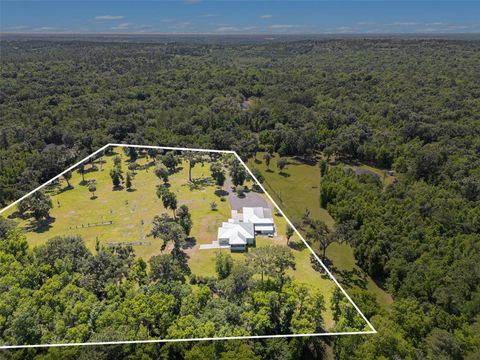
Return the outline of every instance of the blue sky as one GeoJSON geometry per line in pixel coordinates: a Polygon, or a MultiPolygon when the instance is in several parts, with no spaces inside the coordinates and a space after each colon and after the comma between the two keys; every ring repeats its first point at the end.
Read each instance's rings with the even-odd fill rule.
{"type": "Polygon", "coordinates": [[[280,34],[403,33],[480,33],[480,1],[306,1],[244,1],[226,0],[222,1],[198,0],[156,1],[120,1],[76,1],[72,0],[58,1],[43,1],[1,0],[1,32],[57,32],[120,33],[203,33],[226,34],[280,34]]]}

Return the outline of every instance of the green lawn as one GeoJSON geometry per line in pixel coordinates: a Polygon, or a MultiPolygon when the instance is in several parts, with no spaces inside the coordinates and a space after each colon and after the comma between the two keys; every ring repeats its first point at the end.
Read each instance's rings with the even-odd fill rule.
{"type": "MultiPolygon", "coordinates": [[[[143,241],[151,244],[134,246],[136,254],[147,259],[160,253],[161,240],[148,236],[151,229],[151,222],[154,216],[165,212],[172,214],[171,210],[165,210],[156,195],[156,186],[161,183],[153,173],[153,166],[146,170],[137,170],[134,181],[134,191],[121,190],[113,191],[109,170],[113,165],[113,156],[106,156],[101,171],[98,163],[98,171],[90,171],[90,165],[86,166],[85,180],[95,179],[97,186],[96,199],[92,200],[87,186],[81,185],[82,177],[78,172],[74,172],[71,181],[74,189],[66,189],[66,183],[62,180],[61,184],[49,190],[54,208],[50,211],[53,219],[49,229],[32,230],[25,232],[31,246],[43,244],[47,239],[59,235],[80,235],[84,240],[88,248],[93,251],[97,238],[102,245],[108,242],[143,241]],[[88,224],[111,221],[112,225],[88,227],[88,224]]],[[[230,207],[228,202],[221,202],[214,192],[216,186],[210,185],[192,191],[188,185],[188,170],[185,163],[179,172],[170,176],[171,189],[177,194],[178,206],[185,204],[189,207],[194,223],[191,234],[198,243],[208,243],[215,239],[217,226],[230,215],[230,207]],[[212,211],[209,204],[214,200],[218,205],[218,210],[212,211]]],[[[194,179],[209,176],[210,171],[206,164],[203,168],[199,163],[191,172],[194,179]]],[[[122,155],[124,172],[126,172],[128,163],[121,149],[115,149],[115,153],[122,155]]],[[[26,230],[33,225],[31,220],[22,220],[18,225],[26,230]]],[[[140,157],[138,164],[146,164],[148,160],[140,157]]]]}
{"type": "Polygon", "coordinates": [[[312,217],[323,220],[328,226],[333,226],[334,220],[326,210],[321,208],[319,203],[320,191],[320,171],[318,166],[314,165],[308,165],[294,158],[288,158],[288,163],[281,175],[277,167],[278,155],[272,158],[268,170],[263,159],[263,153],[257,153],[257,161],[250,159],[248,165],[251,169],[258,168],[262,173],[265,178],[264,185],[277,203],[292,221],[300,221],[305,209],[309,210],[312,217]]]}
{"type": "MultiPolygon", "coordinates": [[[[270,163],[269,172],[263,159],[263,153],[258,153],[256,159],[249,159],[248,165],[251,169],[258,168],[262,173],[266,180],[263,184],[268,192],[291,220],[296,221],[300,220],[306,208],[310,210],[310,216],[324,221],[328,226],[333,227],[335,221],[326,210],[321,208],[319,204],[319,195],[321,178],[318,164],[310,164],[294,158],[288,158],[288,164],[281,175],[277,167],[278,155],[272,158],[270,163]]],[[[389,308],[393,301],[391,296],[382,289],[365,273],[356,265],[352,248],[345,244],[339,244],[333,243],[327,250],[327,258],[332,262],[334,273],[337,279],[348,292],[348,288],[357,287],[366,289],[375,296],[380,305],[385,308],[389,308]]],[[[358,166],[376,172],[383,177],[383,171],[366,165],[358,166]]],[[[385,186],[395,177],[386,177],[385,186]]]]}

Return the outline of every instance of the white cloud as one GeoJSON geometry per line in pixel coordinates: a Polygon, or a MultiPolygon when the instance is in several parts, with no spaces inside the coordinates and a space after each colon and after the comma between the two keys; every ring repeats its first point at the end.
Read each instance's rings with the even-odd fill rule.
{"type": "Polygon", "coordinates": [[[239,27],[233,26],[221,26],[223,27],[218,27],[216,30],[216,32],[230,33],[235,32],[246,32],[255,30],[259,30],[260,29],[256,26],[239,27]]]}
{"type": "Polygon", "coordinates": [[[112,27],[113,30],[132,29],[131,28],[135,26],[135,24],[133,23],[120,23],[120,24],[113,26],[112,27]]]}
{"type": "Polygon", "coordinates": [[[130,30],[143,31],[151,28],[151,25],[138,24],[132,23],[127,23],[121,23],[117,25],[111,27],[112,30],[130,30]]]}
{"type": "Polygon", "coordinates": [[[34,28],[33,31],[44,32],[49,32],[57,30],[59,30],[53,27],[44,26],[42,27],[34,28]]]}
{"type": "Polygon", "coordinates": [[[270,27],[268,28],[272,29],[292,29],[296,28],[309,27],[307,26],[301,25],[287,24],[276,24],[268,26],[270,27]]]}
{"type": "Polygon", "coordinates": [[[265,15],[261,15],[260,18],[263,19],[271,19],[273,16],[270,14],[263,14],[265,15]]]}
{"type": "Polygon", "coordinates": [[[117,20],[121,20],[125,19],[125,16],[109,15],[101,15],[99,16],[95,16],[94,20],[95,19],[97,21],[108,21],[117,20]]]}
{"type": "Polygon", "coordinates": [[[418,23],[414,22],[393,22],[395,23],[385,24],[387,26],[409,26],[418,25],[418,23]]]}
{"type": "Polygon", "coordinates": [[[221,32],[235,32],[240,31],[240,28],[231,26],[224,26],[216,29],[216,31],[221,32]]]}
{"type": "Polygon", "coordinates": [[[65,28],[54,27],[48,26],[42,26],[40,27],[31,28],[31,29],[27,31],[36,32],[57,33],[64,32],[71,32],[72,30],[65,28]]]}

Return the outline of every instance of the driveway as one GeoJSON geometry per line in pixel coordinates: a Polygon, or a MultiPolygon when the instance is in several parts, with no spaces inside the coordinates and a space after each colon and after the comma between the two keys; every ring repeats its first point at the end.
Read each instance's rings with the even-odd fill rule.
{"type": "Polygon", "coordinates": [[[268,201],[260,194],[256,192],[252,191],[246,192],[243,198],[238,197],[233,191],[232,188],[231,178],[227,174],[225,184],[225,189],[228,193],[228,197],[232,210],[242,210],[243,207],[260,207],[269,208],[273,209],[273,205],[268,201]]]}

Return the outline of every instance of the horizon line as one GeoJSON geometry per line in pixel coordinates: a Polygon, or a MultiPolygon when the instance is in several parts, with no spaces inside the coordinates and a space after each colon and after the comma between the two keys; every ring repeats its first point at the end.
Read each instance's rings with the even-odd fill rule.
{"type": "Polygon", "coordinates": [[[232,35],[239,36],[246,35],[269,36],[308,36],[331,35],[413,35],[426,35],[430,36],[445,35],[480,35],[480,31],[472,32],[367,32],[329,32],[307,33],[274,33],[228,32],[158,32],[108,32],[62,31],[22,32],[7,31],[0,31],[0,35],[212,35],[219,36],[232,35]]]}

